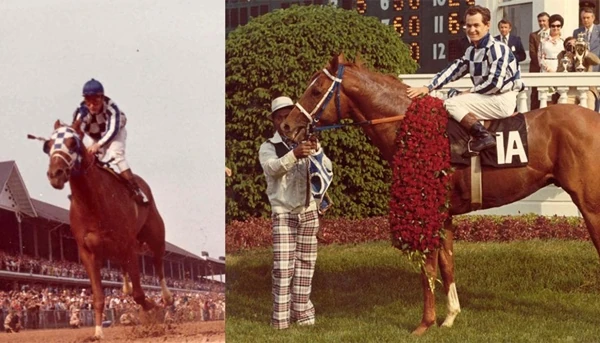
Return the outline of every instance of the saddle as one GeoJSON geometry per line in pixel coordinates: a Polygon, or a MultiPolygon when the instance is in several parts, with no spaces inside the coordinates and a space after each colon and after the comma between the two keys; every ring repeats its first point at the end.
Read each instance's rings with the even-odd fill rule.
{"type": "Polygon", "coordinates": [[[114,177],[122,184],[127,188],[130,193],[132,197],[137,193],[130,183],[119,173],[112,167],[111,163],[113,159],[112,158],[105,162],[101,161],[96,157],[95,162],[96,166],[102,171],[114,177]]]}
{"type": "MultiPolygon", "coordinates": [[[[520,167],[526,166],[528,162],[527,128],[524,116],[521,112],[515,115],[507,118],[485,122],[484,124],[491,134],[496,136],[497,145],[495,149],[494,148],[483,150],[480,154],[481,165],[495,168],[520,167]]],[[[446,131],[450,140],[451,152],[451,164],[457,166],[469,166],[471,163],[471,158],[468,154],[468,143],[471,138],[467,130],[454,120],[449,120],[446,131]]]]}

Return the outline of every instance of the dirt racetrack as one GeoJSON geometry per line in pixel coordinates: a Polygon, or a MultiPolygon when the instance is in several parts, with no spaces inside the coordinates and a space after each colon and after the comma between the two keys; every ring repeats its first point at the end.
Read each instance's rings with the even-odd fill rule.
{"type": "MultiPolygon", "coordinates": [[[[149,326],[140,325],[132,327],[119,326],[104,329],[104,338],[100,343],[134,342],[147,343],[163,342],[172,343],[225,343],[225,321],[211,321],[209,322],[190,322],[172,325],[169,329],[164,324],[159,325],[149,326]]],[[[0,331],[0,343],[8,342],[19,343],[78,343],[83,342],[94,334],[94,327],[84,327],[77,329],[29,330],[22,331],[19,333],[8,334],[0,331]]]]}

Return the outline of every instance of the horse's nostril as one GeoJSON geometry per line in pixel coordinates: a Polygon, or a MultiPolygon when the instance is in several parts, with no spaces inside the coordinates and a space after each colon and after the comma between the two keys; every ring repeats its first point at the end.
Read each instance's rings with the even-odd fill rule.
{"type": "Polygon", "coordinates": [[[56,169],[58,170],[49,171],[47,172],[47,176],[51,178],[54,178],[62,176],[64,174],[64,170],[62,169],[56,169]]]}
{"type": "Polygon", "coordinates": [[[290,126],[287,124],[283,124],[282,127],[284,131],[284,132],[288,132],[290,130],[290,126]]]}

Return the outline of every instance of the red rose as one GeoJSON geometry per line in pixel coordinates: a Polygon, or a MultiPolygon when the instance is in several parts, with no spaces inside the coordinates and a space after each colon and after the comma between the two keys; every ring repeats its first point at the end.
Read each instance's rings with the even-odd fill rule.
{"type": "Polygon", "coordinates": [[[443,224],[448,216],[449,185],[451,168],[450,161],[450,148],[446,130],[449,115],[444,108],[442,100],[428,96],[413,100],[400,127],[396,141],[398,148],[393,160],[393,180],[390,204],[390,223],[394,246],[408,254],[419,252],[422,256],[441,247],[443,232],[443,224]]]}

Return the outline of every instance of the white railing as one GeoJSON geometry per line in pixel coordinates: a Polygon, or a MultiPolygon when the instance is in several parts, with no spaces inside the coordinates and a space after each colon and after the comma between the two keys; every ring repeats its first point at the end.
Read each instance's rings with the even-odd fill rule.
{"type": "MultiPolygon", "coordinates": [[[[520,112],[527,112],[530,107],[529,105],[530,91],[532,87],[538,87],[538,97],[540,101],[540,107],[546,107],[550,100],[553,92],[557,92],[560,96],[558,103],[575,103],[576,99],[580,105],[586,107],[592,106],[593,100],[593,96],[589,90],[592,87],[600,85],[600,72],[590,72],[588,73],[522,73],[522,78],[527,88],[525,91],[519,93],[518,97],[517,108],[520,112]]],[[[428,84],[435,74],[408,74],[399,76],[404,83],[412,87],[423,86],[428,84]]],[[[461,79],[451,83],[440,90],[434,91],[432,95],[441,98],[445,98],[449,88],[455,88],[461,90],[465,90],[472,87],[472,83],[468,75],[461,79]]]]}
{"type": "MultiPolygon", "coordinates": [[[[590,72],[588,73],[521,73],[527,89],[519,93],[518,97],[517,108],[519,112],[528,112],[530,105],[529,100],[532,87],[537,87],[540,107],[547,107],[553,92],[558,92],[560,96],[558,103],[574,103],[577,99],[581,106],[593,108],[593,94],[589,91],[590,87],[600,86],[600,72],[590,72]]],[[[546,215],[582,216],[568,194],[558,187],[554,186],[548,186],[520,201],[497,208],[472,212],[472,214],[490,214],[513,215],[531,213],[546,215]]],[[[399,76],[404,83],[412,87],[426,86],[435,74],[412,74],[399,76]]],[[[432,92],[435,97],[445,98],[449,89],[453,88],[464,90],[472,87],[472,83],[468,75],[463,78],[450,84],[439,90],[432,92]]]]}

